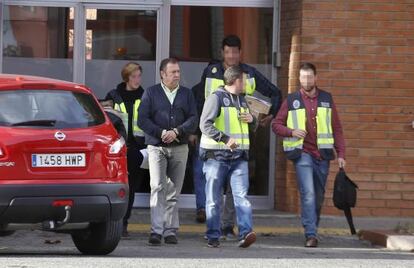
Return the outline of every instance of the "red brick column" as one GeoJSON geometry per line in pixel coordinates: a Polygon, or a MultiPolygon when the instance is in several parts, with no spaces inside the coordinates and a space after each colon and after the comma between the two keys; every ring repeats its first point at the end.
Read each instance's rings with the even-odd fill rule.
{"type": "MultiPolygon", "coordinates": [[[[282,0],[281,47],[283,55],[283,64],[279,74],[279,85],[285,90],[293,91],[298,87],[297,74],[300,62],[309,61],[317,65],[318,71],[318,85],[333,94],[344,127],[347,149],[347,172],[360,186],[357,207],[354,211],[356,215],[390,216],[414,216],[414,129],[410,126],[414,118],[414,3],[410,1],[387,1],[383,0],[361,1],[318,1],[314,0],[292,1],[282,0]]],[[[298,211],[298,204],[294,171],[291,164],[285,161],[281,152],[279,141],[276,176],[276,208],[289,211],[298,211]]],[[[326,201],[323,212],[329,214],[338,213],[331,201],[333,181],[337,168],[336,162],[332,162],[327,188],[326,201]]]]}

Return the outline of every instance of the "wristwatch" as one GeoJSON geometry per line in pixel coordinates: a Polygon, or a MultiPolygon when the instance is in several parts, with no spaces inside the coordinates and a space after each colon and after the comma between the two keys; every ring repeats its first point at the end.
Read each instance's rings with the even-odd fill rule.
{"type": "Polygon", "coordinates": [[[177,128],[174,128],[172,129],[177,136],[179,136],[179,133],[177,128]]]}

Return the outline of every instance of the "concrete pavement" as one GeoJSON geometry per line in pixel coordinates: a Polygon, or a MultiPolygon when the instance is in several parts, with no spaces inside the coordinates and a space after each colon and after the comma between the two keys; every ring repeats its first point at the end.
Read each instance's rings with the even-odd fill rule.
{"type": "MultiPolygon", "coordinates": [[[[258,233],[257,242],[247,249],[238,248],[236,241],[222,241],[220,248],[208,248],[203,237],[205,225],[195,223],[193,210],[180,210],[180,216],[182,227],[178,235],[179,244],[175,245],[148,246],[149,224],[149,209],[134,209],[130,227],[131,236],[121,240],[116,250],[107,257],[82,256],[76,249],[69,235],[50,233],[38,231],[20,231],[11,236],[0,238],[0,267],[11,267],[15,268],[24,267],[36,268],[59,267],[63,268],[70,267],[186,267],[227,267],[307,267],[414,267],[414,253],[403,251],[393,251],[373,246],[369,242],[360,240],[355,236],[351,236],[344,217],[323,216],[321,221],[320,248],[303,248],[304,240],[300,220],[297,215],[272,211],[254,211],[254,218],[255,228],[258,233]]],[[[381,218],[363,218],[357,217],[355,221],[357,229],[378,227],[383,228],[393,228],[400,223],[409,222],[413,219],[381,218]]]]}
{"type": "MultiPolygon", "coordinates": [[[[303,229],[301,226],[300,216],[295,214],[288,213],[272,210],[254,210],[253,213],[254,230],[261,233],[287,234],[294,233],[303,233],[303,229]]],[[[399,225],[403,225],[407,223],[413,223],[414,219],[408,218],[386,217],[354,217],[354,222],[356,230],[371,229],[378,229],[391,230],[399,225]]],[[[333,235],[346,235],[350,234],[349,228],[345,216],[326,216],[322,215],[319,230],[320,234],[333,235]]],[[[205,229],[205,224],[196,223],[195,218],[195,209],[180,209],[180,232],[191,233],[204,233],[205,229]]],[[[148,232],[150,227],[150,210],[147,208],[133,209],[130,221],[130,230],[133,232],[148,232]]]]}
{"type": "MultiPolygon", "coordinates": [[[[367,240],[373,245],[384,247],[389,249],[409,251],[414,251],[414,236],[408,235],[397,235],[392,232],[397,226],[414,225],[414,219],[409,218],[383,217],[354,217],[355,226],[360,239],[367,240]]],[[[258,234],[265,235],[280,235],[303,234],[299,215],[270,210],[253,212],[254,229],[258,234]]],[[[319,229],[319,235],[351,237],[348,225],[345,216],[322,216],[319,229]]],[[[180,212],[180,233],[192,233],[202,235],[205,231],[205,224],[199,224],[195,222],[195,211],[192,209],[182,209],[180,212]]],[[[130,232],[148,233],[150,229],[150,213],[149,209],[135,209],[131,217],[129,228],[130,232]]]]}

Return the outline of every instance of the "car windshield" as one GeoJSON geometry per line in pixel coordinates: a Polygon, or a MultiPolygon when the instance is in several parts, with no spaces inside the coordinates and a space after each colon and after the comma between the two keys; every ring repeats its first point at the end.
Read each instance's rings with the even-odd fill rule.
{"type": "Polygon", "coordinates": [[[65,90],[12,90],[0,91],[0,126],[26,127],[35,128],[52,128],[56,129],[75,128],[83,128],[98,125],[105,122],[105,117],[93,97],[89,94],[82,93],[65,90]]]}

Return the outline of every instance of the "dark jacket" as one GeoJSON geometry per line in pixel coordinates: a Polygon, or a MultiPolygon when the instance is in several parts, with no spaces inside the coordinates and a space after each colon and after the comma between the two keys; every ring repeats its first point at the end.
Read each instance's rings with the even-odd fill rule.
{"type": "Polygon", "coordinates": [[[188,135],[194,133],[197,127],[198,122],[198,118],[195,100],[191,90],[185,87],[181,86],[178,90],[177,94],[172,105],[169,101],[160,83],[145,90],[139,109],[138,125],[145,132],[145,142],[147,145],[168,146],[188,143],[188,135]],[[179,133],[178,138],[179,142],[175,141],[171,144],[164,144],[161,139],[162,131],[174,129],[176,127],[179,133]]]}
{"type": "Polygon", "coordinates": [[[141,99],[144,92],[144,88],[140,87],[136,90],[132,91],[126,91],[126,82],[121,82],[123,83],[118,84],[116,88],[112,90],[106,95],[105,100],[113,100],[114,104],[117,103],[117,104],[124,103],[127,110],[128,116],[128,127],[127,132],[128,136],[127,141],[128,146],[134,146],[143,147],[143,137],[134,137],[133,132],[133,125],[132,127],[133,119],[133,108],[134,104],[137,99],[141,99]]]}
{"type": "MultiPolygon", "coordinates": [[[[264,96],[270,98],[272,105],[270,113],[275,116],[279,109],[282,101],[282,97],[280,89],[272,83],[258,71],[253,67],[244,63],[240,63],[240,67],[242,68],[243,72],[249,75],[249,77],[254,77],[256,84],[256,90],[264,96]]],[[[193,90],[196,97],[197,105],[199,107],[203,107],[205,99],[205,82],[207,77],[212,77],[223,80],[224,72],[225,70],[222,62],[215,62],[217,63],[210,64],[205,68],[202,75],[201,80],[199,85],[194,86],[193,90]]]]}

